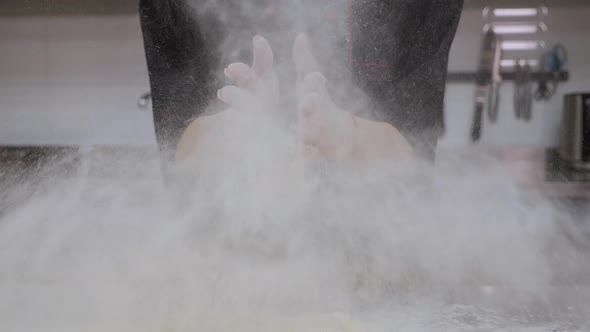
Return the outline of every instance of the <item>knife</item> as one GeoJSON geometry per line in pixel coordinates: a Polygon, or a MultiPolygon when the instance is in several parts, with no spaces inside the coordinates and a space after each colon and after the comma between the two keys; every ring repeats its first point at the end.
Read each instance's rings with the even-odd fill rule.
{"type": "Polygon", "coordinates": [[[471,134],[472,141],[477,142],[481,137],[481,133],[483,117],[483,113],[487,111],[489,119],[492,123],[497,121],[498,114],[499,94],[500,85],[502,80],[500,70],[502,51],[500,42],[493,30],[489,29],[484,35],[479,65],[477,73],[473,124],[471,134]]]}

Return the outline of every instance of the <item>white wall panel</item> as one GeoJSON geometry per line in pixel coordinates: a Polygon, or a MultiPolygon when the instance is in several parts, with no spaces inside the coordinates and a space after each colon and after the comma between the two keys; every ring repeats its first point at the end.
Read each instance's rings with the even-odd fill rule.
{"type": "MultiPolygon", "coordinates": [[[[570,81],[561,85],[557,94],[551,101],[535,103],[533,107],[533,118],[531,122],[522,122],[515,119],[512,103],[513,97],[513,85],[508,82],[502,86],[499,120],[497,124],[484,123],[482,138],[480,144],[484,146],[534,146],[543,147],[558,145],[563,94],[582,91],[590,92],[590,2],[587,7],[579,6],[575,8],[551,7],[547,21],[549,29],[546,37],[548,46],[558,42],[565,45],[569,53],[568,67],[571,77],[570,81]]],[[[470,144],[469,137],[473,112],[474,85],[449,83],[447,88],[445,117],[448,131],[440,143],[442,148],[466,146],[470,144]]],[[[464,11],[455,41],[450,54],[449,71],[476,71],[479,54],[483,22],[480,10],[471,9],[464,11]]]]}
{"type": "Polygon", "coordinates": [[[138,16],[125,16],[107,16],[13,17],[0,19],[0,145],[111,144],[155,144],[151,112],[137,108],[137,99],[150,89],[138,16]]]}

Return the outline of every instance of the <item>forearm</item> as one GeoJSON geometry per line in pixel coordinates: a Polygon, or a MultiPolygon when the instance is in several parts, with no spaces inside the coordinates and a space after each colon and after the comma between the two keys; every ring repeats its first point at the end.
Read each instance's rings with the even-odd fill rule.
{"type": "Polygon", "coordinates": [[[354,148],[352,153],[354,165],[365,168],[393,162],[407,162],[415,158],[413,150],[408,142],[400,132],[395,128],[387,123],[372,121],[355,117],[355,133],[354,148]]]}
{"type": "MultiPolygon", "coordinates": [[[[386,123],[367,120],[359,117],[354,117],[354,130],[351,134],[353,139],[348,161],[353,167],[360,169],[367,169],[392,163],[401,163],[411,161],[414,157],[413,149],[401,133],[392,126],[386,123]]],[[[180,164],[188,164],[196,162],[207,154],[206,150],[215,143],[212,139],[213,134],[223,129],[224,124],[229,122],[231,114],[228,112],[223,112],[208,116],[202,116],[192,122],[182,136],[176,148],[176,161],[180,164]]]]}
{"type": "Polygon", "coordinates": [[[206,116],[202,116],[193,121],[182,134],[176,147],[175,152],[175,160],[177,164],[182,166],[194,163],[205,157],[207,146],[211,144],[210,139],[211,133],[215,131],[214,124],[215,124],[217,115],[208,115],[206,116]]]}

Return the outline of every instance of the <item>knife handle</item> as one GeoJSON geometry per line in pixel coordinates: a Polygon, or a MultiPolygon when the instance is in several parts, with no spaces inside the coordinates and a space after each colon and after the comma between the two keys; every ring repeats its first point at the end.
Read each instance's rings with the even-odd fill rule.
{"type": "Polygon", "coordinates": [[[477,104],[474,110],[474,116],[472,126],[471,134],[471,138],[472,142],[477,142],[480,140],[481,136],[482,127],[483,115],[483,105],[481,104],[477,104]]]}
{"type": "Polygon", "coordinates": [[[493,83],[492,83],[490,87],[490,91],[487,105],[488,109],[488,115],[490,122],[494,123],[497,121],[498,117],[498,108],[500,100],[499,95],[500,84],[495,82],[493,83]]]}

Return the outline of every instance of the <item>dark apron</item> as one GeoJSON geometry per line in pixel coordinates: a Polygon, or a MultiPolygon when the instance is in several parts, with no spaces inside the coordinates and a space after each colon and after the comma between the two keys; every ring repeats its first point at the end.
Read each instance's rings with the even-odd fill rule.
{"type": "MultiPolygon", "coordinates": [[[[212,106],[217,89],[225,84],[219,74],[224,66],[234,61],[250,62],[250,40],[256,32],[268,38],[276,52],[277,62],[291,61],[291,46],[295,36],[282,34],[276,31],[306,31],[310,37],[312,48],[323,51],[315,53],[329,81],[354,83],[349,87],[333,90],[335,98],[347,111],[370,110],[372,118],[390,123],[401,131],[420,152],[429,158],[433,156],[436,143],[443,130],[443,103],[449,50],[455,34],[462,8],[463,0],[353,0],[352,6],[345,1],[325,0],[249,0],[140,0],[140,10],[152,95],[154,119],[157,139],[166,161],[171,159],[178,140],[190,121],[212,106]],[[314,10],[310,10],[306,3],[313,3],[314,10]],[[359,100],[369,101],[359,105],[359,100]]],[[[293,88],[292,82],[280,82],[285,92],[293,88]]]]}

